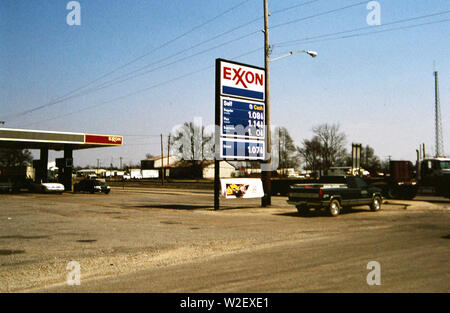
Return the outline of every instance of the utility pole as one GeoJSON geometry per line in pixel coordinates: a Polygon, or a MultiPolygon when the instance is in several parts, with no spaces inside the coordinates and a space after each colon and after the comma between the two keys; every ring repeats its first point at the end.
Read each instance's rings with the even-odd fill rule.
{"type": "Polygon", "coordinates": [[[169,160],[170,154],[170,146],[171,140],[171,136],[169,133],[168,137],[168,141],[167,156],[167,164],[168,168],[169,166],[170,158],[169,160]]]}
{"type": "Polygon", "coordinates": [[[443,146],[442,127],[441,115],[440,108],[439,89],[438,82],[438,72],[434,70],[435,82],[435,126],[436,154],[435,156],[438,157],[443,156],[444,152],[443,146]]]}
{"type": "Polygon", "coordinates": [[[278,168],[281,169],[282,169],[281,160],[281,127],[278,127],[278,164],[279,164],[278,168]]]}
{"type": "Polygon", "coordinates": [[[161,141],[161,184],[164,185],[164,157],[163,152],[164,154],[163,149],[163,134],[160,135],[161,141]]]}
{"type": "Polygon", "coordinates": [[[271,158],[270,154],[271,152],[271,144],[270,121],[270,99],[269,76],[269,65],[270,61],[269,58],[270,54],[269,33],[269,19],[268,4],[267,0],[263,0],[264,4],[264,61],[266,74],[265,77],[265,90],[266,110],[265,114],[266,128],[266,147],[267,159],[263,162],[267,164],[266,169],[268,171],[261,171],[262,180],[263,180],[264,195],[261,201],[261,206],[264,207],[271,205],[271,180],[270,182],[271,174],[270,168],[271,158]]]}
{"type": "Polygon", "coordinates": [[[118,169],[122,170],[122,162],[123,158],[121,156],[120,159],[120,168],[118,169]]]}
{"type": "Polygon", "coordinates": [[[204,160],[204,129],[202,126],[201,133],[201,162],[205,161],[204,160]]]}

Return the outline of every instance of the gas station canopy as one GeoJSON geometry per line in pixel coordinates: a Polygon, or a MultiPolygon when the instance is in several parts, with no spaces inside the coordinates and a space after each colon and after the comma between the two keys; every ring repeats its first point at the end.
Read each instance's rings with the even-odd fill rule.
{"type": "Polygon", "coordinates": [[[67,149],[74,150],[93,148],[117,146],[121,146],[123,142],[123,137],[115,135],[88,134],[82,133],[56,132],[50,131],[34,130],[18,129],[0,128],[0,147],[19,149],[45,149],[58,151],[67,149]]]}
{"type": "Polygon", "coordinates": [[[48,163],[48,154],[49,150],[64,151],[63,158],[56,159],[56,164],[59,170],[58,177],[58,181],[64,185],[66,191],[72,190],[72,177],[73,155],[73,150],[104,147],[121,146],[123,142],[123,136],[61,132],[57,132],[37,130],[0,128],[0,148],[27,149],[40,149],[40,159],[32,161],[35,169],[35,183],[48,182],[48,173],[47,169],[48,163]]]}

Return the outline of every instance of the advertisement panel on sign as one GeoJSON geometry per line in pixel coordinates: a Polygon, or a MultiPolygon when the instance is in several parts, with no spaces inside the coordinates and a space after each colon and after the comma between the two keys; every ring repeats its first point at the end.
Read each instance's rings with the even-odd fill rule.
{"type": "Polygon", "coordinates": [[[260,198],[264,196],[263,186],[261,179],[255,178],[236,178],[234,179],[221,179],[221,192],[223,196],[227,199],[246,198],[260,198]]]}
{"type": "Polygon", "coordinates": [[[252,67],[230,62],[222,61],[221,64],[221,76],[220,78],[221,94],[226,95],[248,98],[263,101],[265,100],[265,70],[260,68],[252,67]]]}

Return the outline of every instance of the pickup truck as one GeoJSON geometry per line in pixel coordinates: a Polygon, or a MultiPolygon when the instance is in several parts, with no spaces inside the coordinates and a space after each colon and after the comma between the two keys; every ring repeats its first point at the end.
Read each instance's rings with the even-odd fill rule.
{"type": "Polygon", "coordinates": [[[356,176],[322,176],[317,183],[301,184],[294,184],[290,186],[289,197],[287,203],[295,205],[299,213],[306,214],[310,208],[321,209],[326,208],[332,216],[338,216],[342,208],[364,205],[369,205],[372,211],[380,211],[382,202],[381,189],[376,187],[368,186],[366,182],[361,178],[356,176]]]}

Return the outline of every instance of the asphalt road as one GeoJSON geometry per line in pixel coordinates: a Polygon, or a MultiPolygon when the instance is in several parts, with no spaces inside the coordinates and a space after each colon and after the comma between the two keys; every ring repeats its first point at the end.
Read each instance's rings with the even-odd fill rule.
{"type": "Polygon", "coordinates": [[[450,262],[450,201],[438,198],[418,201],[388,201],[380,212],[373,213],[366,207],[356,208],[335,218],[319,213],[313,213],[306,217],[298,215],[294,207],[286,204],[286,197],[274,197],[272,208],[260,209],[258,200],[222,202],[222,209],[217,212],[211,211],[212,195],[209,191],[157,190],[142,189],[124,190],[115,188],[110,195],[71,194],[57,195],[3,195],[0,219],[3,226],[0,230],[0,291],[65,292],[363,292],[450,292],[450,262]],[[81,284],[77,286],[66,285],[67,262],[77,260],[81,266],[81,284]],[[380,285],[369,286],[366,279],[372,270],[366,267],[373,260],[380,265],[380,285]]]}

